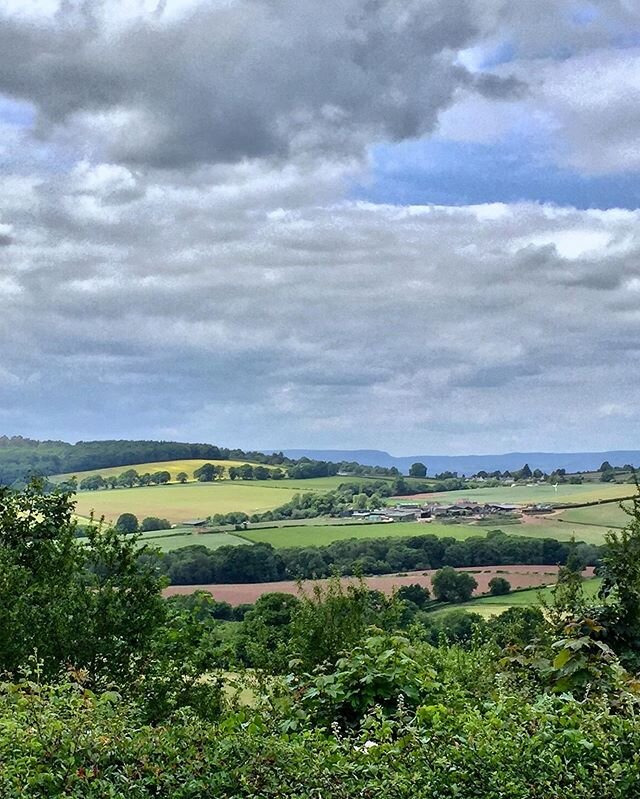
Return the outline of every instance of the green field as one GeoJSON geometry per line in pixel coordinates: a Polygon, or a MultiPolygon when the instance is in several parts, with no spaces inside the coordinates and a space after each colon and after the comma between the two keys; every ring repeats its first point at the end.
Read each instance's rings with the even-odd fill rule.
{"type": "Polygon", "coordinates": [[[267,481],[263,483],[227,481],[201,483],[173,484],[87,492],[79,492],[75,498],[77,515],[87,517],[93,509],[96,516],[104,516],[107,522],[115,521],[122,512],[133,512],[140,520],[150,515],[168,519],[171,523],[177,523],[190,519],[207,517],[212,514],[242,511],[249,514],[272,509],[289,501],[301,489],[287,488],[275,488],[267,481]]]}
{"type": "Polygon", "coordinates": [[[197,533],[191,532],[176,534],[172,530],[165,535],[161,535],[157,532],[153,535],[145,536],[140,542],[154,548],[159,548],[163,553],[190,546],[205,546],[210,549],[216,549],[222,546],[251,545],[252,542],[229,533],[197,533]]]}
{"type": "Polygon", "coordinates": [[[424,523],[418,522],[388,523],[317,524],[317,520],[308,520],[308,523],[302,523],[265,529],[251,528],[241,534],[255,542],[271,543],[275,548],[295,546],[321,546],[337,541],[351,538],[400,537],[423,535],[435,535],[439,537],[448,537],[460,540],[475,536],[484,537],[491,529],[502,529],[505,534],[537,538],[546,537],[567,541],[575,536],[576,540],[597,544],[603,543],[606,527],[564,523],[557,520],[536,524],[525,524],[521,523],[502,525],[497,520],[494,525],[424,523]]]}
{"type": "Polygon", "coordinates": [[[440,525],[407,522],[403,523],[388,523],[372,524],[360,523],[316,526],[310,525],[288,526],[275,529],[249,529],[241,534],[254,542],[270,543],[277,548],[297,546],[303,547],[312,546],[323,546],[339,540],[344,540],[352,538],[397,537],[432,534],[462,539],[474,535],[484,535],[485,531],[470,526],[454,525],[440,525]]]}
{"type": "MultiPolygon", "coordinates": [[[[635,492],[635,486],[628,484],[594,483],[578,485],[564,484],[558,486],[557,494],[552,485],[545,484],[541,485],[469,489],[459,491],[439,492],[422,495],[430,501],[448,504],[461,500],[478,502],[519,503],[575,503],[595,501],[601,499],[612,499],[632,496],[635,492]]],[[[399,497],[398,502],[416,502],[410,497],[399,497]]]]}
{"type": "MultiPolygon", "coordinates": [[[[604,504],[580,508],[570,509],[562,512],[559,518],[568,523],[581,524],[600,526],[607,528],[620,528],[626,526],[629,521],[629,516],[622,507],[617,503],[608,503],[604,504]]],[[[629,507],[630,503],[626,503],[626,507],[629,507]]]]}
{"type": "MultiPolygon", "coordinates": [[[[552,599],[552,587],[547,587],[538,589],[534,588],[515,592],[501,596],[488,596],[477,598],[465,603],[449,605],[434,612],[439,615],[455,610],[465,610],[478,613],[484,617],[496,615],[512,607],[530,606],[539,604],[541,597],[549,603],[552,599]]],[[[601,578],[586,579],[583,584],[585,596],[592,598],[596,596],[601,584],[601,578]]]]}

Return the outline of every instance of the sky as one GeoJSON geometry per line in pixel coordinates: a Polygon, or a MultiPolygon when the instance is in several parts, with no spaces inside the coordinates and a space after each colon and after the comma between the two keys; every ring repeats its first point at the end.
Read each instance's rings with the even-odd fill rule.
{"type": "Polygon", "coordinates": [[[242,448],[378,448],[397,454],[640,449],[640,3],[633,0],[188,0],[0,0],[0,433],[75,441],[102,438],[148,438],[201,441],[242,448]]]}

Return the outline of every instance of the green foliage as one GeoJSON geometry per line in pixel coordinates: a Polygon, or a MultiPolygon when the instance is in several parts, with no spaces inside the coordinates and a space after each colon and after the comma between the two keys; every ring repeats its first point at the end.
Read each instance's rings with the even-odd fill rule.
{"type": "Polygon", "coordinates": [[[605,605],[597,615],[607,631],[607,636],[612,646],[625,662],[637,669],[640,664],[640,488],[639,493],[633,498],[631,507],[625,510],[629,516],[629,522],[623,530],[609,532],[606,537],[606,546],[603,553],[600,571],[603,577],[601,595],[605,605]]]}
{"type": "Polygon", "coordinates": [[[138,519],[133,513],[123,513],[118,518],[115,526],[118,531],[124,533],[134,533],[138,531],[139,527],[138,519]]]}
{"type": "Polygon", "coordinates": [[[370,591],[362,581],[346,584],[333,577],[323,586],[317,583],[309,593],[301,592],[301,604],[292,621],[291,636],[291,650],[299,660],[301,669],[310,670],[315,666],[326,662],[334,664],[343,653],[359,643],[364,637],[367,627],[373,624],[392,629],[399,617],[401,610],[400,604],[378,592],[370,591]]]}
{"type": "Polygon", "coordinates": [[[509,594],[511,590],[511,584],[505,578],[496,576],[491,579],[488,584],[490,592],[490,594],[496,596],[509,594]]]}
{"type": "Polygon", "coordinates": [[[170,529],[172,524],[166,519],[155,517],[145,517],[140,526],[140,531],[143,532],[170,529]]]}
{"type": "Polygon", "coordinates": [[[283,593],[270,593],[259,598],[251,610],[245,614],[238,642],[238,653],[241,660],[249,666],[273,673],[286,673],[292,656],[290,642],[292,621],[301,604],[295,596],[283,593]]]}
{"type": "Polygon", "coordinates": [[[435,598],[443,602],[457,603],[468,601],[471,597],[474,590],[477,586],[477,582],[473,576],[467,572],[458,572],[450,566],[446,566],[436,572],[432,579],[432,585],[435,598]]]}
{"type": "Polygon", "coordinates": [[[311,721],[329,726],[334,723],[349,726],[355,726],[376,707],[386,715],[397,713],[405,708],[415,710],[419,704],[427,701],[436,687],[436,672],[422,657],[423,652],[405,637],[394,635],[385,635],[380,631],[373,630],[374,634],[365,638],[360,645],[354,647],[328,671],[320,669],[314,675],[305,675],[295,686],[302,693],[301,706],[311,721]]]}

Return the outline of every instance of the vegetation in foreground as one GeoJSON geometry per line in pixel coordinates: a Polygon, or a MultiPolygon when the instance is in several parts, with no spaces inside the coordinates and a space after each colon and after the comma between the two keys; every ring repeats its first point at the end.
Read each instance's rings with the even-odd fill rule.
{"type": "Polygon", "coordinates": [[[300,597],[269,595],[225,622],[229,609],[199,596],[165,602],[159,597],[162,584],[150,553],[140,553],[133,540],[112,530],[91,529],[84,545],[77,538],[68,495],[44,495],[35,485],[20,493],[0,491],[0,669],[0,797],[111,797],[201,799],[208,797],[476,797],[499,799],[586,797],[634,797],[640,777],[640,737],[638,671],[640,664],[640,499],[625,530],[609,534],[601,560],[602,589],[596,600],[583,594],[578,553],[570,553],[546,613],[527,608],[510,610],[488,623],[464,613],[432,620],[424,608],[428,597],[412,586],[390,600],[357,584],[345,589],[337,580],[300,597]]]}

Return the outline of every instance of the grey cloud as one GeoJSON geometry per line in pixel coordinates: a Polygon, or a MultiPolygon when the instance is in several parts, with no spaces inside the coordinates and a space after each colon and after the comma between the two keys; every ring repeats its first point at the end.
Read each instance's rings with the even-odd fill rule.
{"type": "MultiPolygon", "coordinates": [[[[234,167],[211,184],[209,175],[148,177],[143,192],[127,203],[105,206],[68,197],[72,180],[53,176],[38,188],[38,203],[28,208],[18,189],[0,199],[0,214],[17,231],[16,242],[0,253],[0,288],[9,280],[0,318],[0,365],[12,378],[0,383],[0,412],[16,432],[37,433],[47,417],[58,435],[158,435],[170,428],[184,437],[207,438],[248,445],[374,443],[398,449],[416,440],[469,450],[555,440],[567,446],[577,418],[590,425],[598,408],[634,390],[637,352],[624,344],[640,337],[640,319],[630,312],[628,282],[636,274],[640,245],[637,213],[588,212],[523,205],[482,208],[405,208],[350,203],[329,206],[300,204],[313,181],[308,173],[291,174],[284,195],[254,192],[249,200],[236,190],[238,175],[234,167]],[[602,242],[600,252],[571,256],[566,243],[572,232],[578,242],[585,231],[602,242]],[[468,420],[469,439],[464,447],[454,420],[468,420]],[[216,237],[229,223],[231,202],[234,219],[228,235],[216,237]],[[109,219],[93,225],[97,206],[109,219]],[[495,436],[496,415],[500,416],[503,439],[495,436]],[[597,280],[599,267],[617,278],[597,280]],[[563,257],[548,243],[563,240],[563,257]],[[279,198],[300,199],[281,210],[279,198]],[[566,425],[558,431],[549,415],[566,425]],[[580,396],[580,411],[571,405],[580,396]]],[[[269,172],[255,164],[246,185],[269,184],[269,172]]],[[[618,435],[614,417],[596,435],[618,435]]],[[[85,186],[103,186],[91,173],[85,186]]]]}
{"type": "Polygon", "coordinates": [[[456,61],[457,51],[474,43],[483,33],[476,5],[470,0],[328,0],[322,3],[304,0],[274,2],[244,0],[231,4],[202,3],[183,16],[164,21],[162,14],[142,17],[116,28],[104,22],[110,3],[83,3],[81,9],[66,3],[54,18],[35,21],[5,14],[0,25],[0,91],[33,103],[39,111],[38,131],[43,137],[65,128],[70,135],[105,144],[113,160],[167,168],[201,162],[239,161],[244,158],[282,158],[303,153],[360,153],[369,141],[412,138],[433,130],[439,111],[450,103],[457,87],[475,87],[481,92],[505,97],[519,88],[513,79],[473,76],[456,61]]]}

